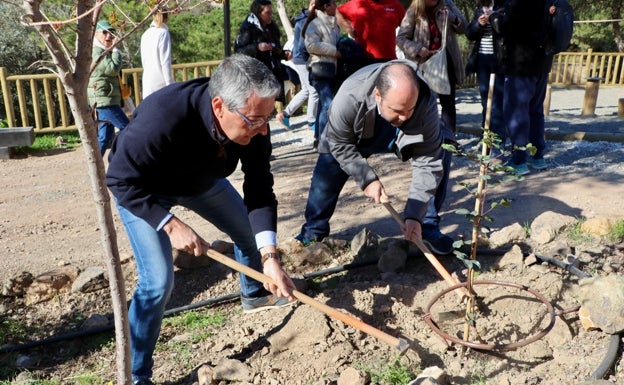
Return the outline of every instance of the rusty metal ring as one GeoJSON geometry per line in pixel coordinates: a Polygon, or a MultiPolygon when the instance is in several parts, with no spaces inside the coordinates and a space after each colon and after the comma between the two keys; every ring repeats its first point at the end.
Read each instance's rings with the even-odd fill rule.
{"type": "Polygon", "coordinates": [[[442,296],[459,288],[468,286],[468,282],[458,284],[450,287],[444,290],[437,295],[430,301],[425,310],[425,314],[430,315],[424,318],[425,323],[435,332],[445,339],[477,350],[494,350],[501,351],[512,350],[532,343],[546,335],[554,326],[556,318],[556,313],[551,303],[544,296],[524,285],[500,281],[486,280],[474,281],[471,285],[496,285],[512,287],[529,292],[542,302],[546,307],[551,319],[547,327],[540,332],[534,335],[529,338],[512,343],[506,344],[491,344],[475,343],[457,338],[442,331],[431,317],[431,308],[442,296]]]}

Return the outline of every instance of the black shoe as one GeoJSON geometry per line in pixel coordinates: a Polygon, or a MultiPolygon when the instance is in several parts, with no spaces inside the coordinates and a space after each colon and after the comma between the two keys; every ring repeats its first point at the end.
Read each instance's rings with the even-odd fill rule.
{"type": "Polygon", "coordinates": [[[422,229],[422,239],[424,244],[429,248],[432,253],[440,255],[447,255],[452,253],[454,249],[453,244],[453,239],[443,234],[436,228],[432,229],[422,229]]]}

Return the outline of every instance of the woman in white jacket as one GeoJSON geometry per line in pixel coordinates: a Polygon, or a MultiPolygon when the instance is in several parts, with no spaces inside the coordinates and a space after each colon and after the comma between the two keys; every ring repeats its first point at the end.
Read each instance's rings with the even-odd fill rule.
{"type": "Polygon", "coordinates": [[[319,97],[319,102],[314,136],[315,140],[314,144],[315,148],[327,122],[328,110],[333,98],[334,84],[337,74],[337,61],[341,56],[337,46],[340,36],[340,31],[335,17],[337,8],[335,0],[316,0],[313,11],[309,13],[308,18],[302,30],[302,36],[305,42],[306,49],[310,56],[308,63],[310,70],[310,82],[317,92],[319,97]],[[318,66],[323,66],[324,71],[315,71],[318,66]]]}
{"type": "Polygon", "coordinates": [[[171,42],[167,24],[168,18],[168,10],[164,8],[153,14],[153,20],[149,28],[143,34],[141,40],[141,58],[143,70],[142,83],[142,98],[144,99],[152,93],[167,85],[173,83],[171,63],[171,42]]]}

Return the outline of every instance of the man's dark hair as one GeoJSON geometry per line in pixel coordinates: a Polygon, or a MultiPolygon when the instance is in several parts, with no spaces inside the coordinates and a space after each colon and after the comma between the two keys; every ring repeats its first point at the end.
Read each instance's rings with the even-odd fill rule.
{"type": "Polygon", "coordinates": [[[389,89],[396,85],[396,80],[398,74],[412,79],[414,85],[418,88],[418,78],[417,73],[414,68],[406,64],[398,63],[393,63],[395,64],[386,65],[380,72],[375,81],[375,86],[383,98],[386,95],[389,89]]]}

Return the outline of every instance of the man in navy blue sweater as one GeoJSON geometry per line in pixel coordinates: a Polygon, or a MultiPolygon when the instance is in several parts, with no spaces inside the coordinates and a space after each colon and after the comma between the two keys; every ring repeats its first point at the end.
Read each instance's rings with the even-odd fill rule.
{"type": "Polygon", "coordinates": [[[169,210],[178,205],[192,210],[230,236],[234,242],[236,260],[271,277],[277,285],[263,284],[240,274],[243,311],[251,312],[288,305],[292,300],[293,282],[283,269],[276,247],[277,201],[273,191],[273,178],[270,167],[271,146],[268,123],[273,114],[275,99],[280,91],[280,85],[266,66],[256,59],[243,55],[232,55],[222,62],[211,78],[201,78],[168,86],[151,95],[140,104],[128,126],[115,140],[111,149],[106,180],[113,195],[136,258],[138,282],[129,310],[133,384],[151,384],[153,361],[152,356],[159,333],[167,300],[173,288],[173,266],[172,247],[199,256],[211,245],[169,210]],[[240,161],[244,173],[243,198],[226,178],[235,171],[240,161]]]}

